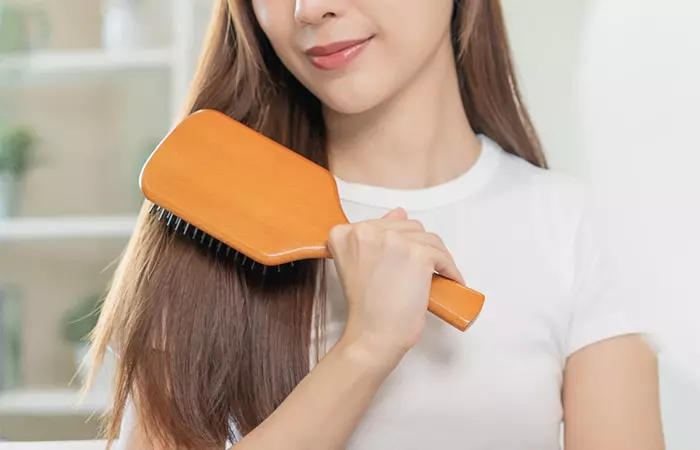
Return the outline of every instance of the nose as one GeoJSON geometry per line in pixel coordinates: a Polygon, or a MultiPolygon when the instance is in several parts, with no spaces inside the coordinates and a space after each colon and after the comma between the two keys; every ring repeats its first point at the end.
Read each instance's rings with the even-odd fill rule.
{"type": "Polygon", "coordinates": [[[295,19],[299,24],[315,25],[319,25],[324,22],[342,15],[342,5],[343,1],[335,0],[296,0],[295,7],[295,19]]]}

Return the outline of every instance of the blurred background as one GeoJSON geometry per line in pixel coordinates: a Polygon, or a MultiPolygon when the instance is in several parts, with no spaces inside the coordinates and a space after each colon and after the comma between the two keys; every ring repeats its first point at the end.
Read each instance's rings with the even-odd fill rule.
{"type": "Polygon", "coordinates": [[[76,371],[87,349],[82,339],[98,319],[92,313],[112,274],[115,262],[131,233],[142,198],[138,186],[138,174],[146,158],[168,130],[182,106],[210,13],[212,0],[0,0],[0,438],[15,440],[93,439],[97,434],[97,419],[86,421],[93,411],[101,412],[106,405],[109,370],[82,404],[75,408],[84,371],[76,371]]]}
{"type": "MultiPolygon", "coordinates": [[[[93,439],[99,431],[95,414],[105,410],[109,391],[109,363],[85,400],[76,406],[85,368],[78,370],[87,347],[81,338],[95,325],[94,311],[114,269],[114,262],[129,238],[141,200],[137,179],[141,164],[178,117],[195,66],[213,0],[0,0],[0,440],[64,440],[93,439]]],[[[660,354],[662,403],[669,450],[698,449],[700,410],[700,333],[694,324],[700,311],[700,177],[700,151],[696,131],[700,118],[700,4],[694,0],[665,0],[663,8],[654,0],[503,0],[523,90],[553,169],[590,180],[604,195],[611,213],[620,219],[619,251],[634,261],[643,289],[651,295],[660,354]]]]}

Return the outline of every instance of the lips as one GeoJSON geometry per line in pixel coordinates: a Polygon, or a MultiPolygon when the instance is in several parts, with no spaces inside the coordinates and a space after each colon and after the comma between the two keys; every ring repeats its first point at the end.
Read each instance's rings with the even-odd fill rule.
{"type": "Polygon", "coordinates": [[[372,38],[342,41],[337,42],[326,45],[312,47],[305,52],[309,57],[313,65],[323,70],[336,70],[346,66],[360,54],[369,43],[372,38]]]}

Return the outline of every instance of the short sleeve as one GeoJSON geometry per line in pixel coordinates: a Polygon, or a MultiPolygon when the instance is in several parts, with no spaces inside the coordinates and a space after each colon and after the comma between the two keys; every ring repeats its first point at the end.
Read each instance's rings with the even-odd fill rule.
{"type": "Polygon", "coordinates": [[[634,261],[635,255],[626,251],[625,245],[619,245],[623,240],[620,234],[621,228],[616,225],[612,215],[592,199],[588,199],[583,207],[574,242],[574,273],[572,291],[573,301],[566,347],[566,357],[585,347],[609,338],[630,334],[650,335],[651,327],[649,310],[650,294],[646,289],[642,280],[640,266],[634,261]]]}

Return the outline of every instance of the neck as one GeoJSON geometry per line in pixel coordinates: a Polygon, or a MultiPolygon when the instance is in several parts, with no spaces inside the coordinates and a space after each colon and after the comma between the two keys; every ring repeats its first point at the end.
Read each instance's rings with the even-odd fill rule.
{"type": "Polygon", "coordinates": [[[475,163],[480,151],[480,143],[471,128],[462,104],[454,59],[450,42],[447,40],[438,52],[403,90],[370,111],[353,115],[345,115],[326,110],[324,114],[327,129],[329,158],[331,171],[341,179],[350,182],[402,189],[419,189],[444,183],[464,173],[475,163]]]}

